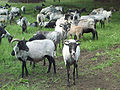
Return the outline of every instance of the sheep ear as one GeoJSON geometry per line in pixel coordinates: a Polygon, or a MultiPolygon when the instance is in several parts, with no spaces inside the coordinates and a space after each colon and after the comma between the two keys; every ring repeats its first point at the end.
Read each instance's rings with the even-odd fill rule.
{"type": "Polygon", "coordinates": [[[65,40],[64,44],[68,46],[69,46],[69,41],[65,40]]]}

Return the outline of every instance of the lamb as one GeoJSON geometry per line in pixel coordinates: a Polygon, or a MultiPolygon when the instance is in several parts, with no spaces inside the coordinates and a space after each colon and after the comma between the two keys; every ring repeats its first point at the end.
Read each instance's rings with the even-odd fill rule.
{"type": "Polygon", "coordinates": [[[74,37],[74,39],[80,40],[80,39],[83,35],[85,33],[90,33],[91,32],[93,36],[92,38],[94,41],[96,35],[96,39],[98,39],[98,35],[96,29],[87,27],[76,26],[72,24],[71,23],[71,27],[68,33],[69,33],[70,38],[72,38],[72,35],[76,35],[74,37]]]}
{"type": "Polygon", "coordinates": [[[73,83],[75,86],[75,73],[76,71],[76,76],[78,79],[78,67],[77,63],[79,59],[80,53],[80,49],[79,45],[81,45],[74,40],[72,39],[69,40],[66,40],[64,44],[63,50],[62,51],[63,57],[67,71],[67,75],[68,77],[67,81],[67,85],[70,86],[70,80],[69,82],[70,75],[69,70],[70,72],[70,66],[73,65],[74,65],[73,74],[73,83]]]}
{"type": "Polygon", "coordinates": [[[18,41],[18,42],[15,47],[14,47],[12,52],[11,54],[12,56],[16,56],[17,59],[21,61],[22,61],[22,79],[24,76],[24,69],[25,67],[26,75],[27,77],[28,75],[28,71],[26,65],[26,61],[28,60],[30,61],[37,62],[41,60],[46,57],[48,60],[49,61],[49,65],[47,73],[49,73],[51,68],[51,64],[53,63],[54,71],[55,74],[56,72],[56,70],[55,61],[53,57],[53,53],[55,48],[53,41],[47,39],[41,40],[36,40],[32,41],[28,42],[30,41],[26,42],[23,38],[23,40],[15,39],[11,41],[11,45],[14,41],[18,41]]]}
{"type": "Polygon", "coordinates": [[[13,38],[13,36],[11,36],[9,32],[6,30],[5,29],[6,26],[1,25],[0,28],[0,42],[1,44],[2,38],[7,37],[9,42],[10,43],[13,38]]]}
{"type": "Polygon", "coordinates": [[[26,8],[27,7],[23,6],[22,5],[21,10],[25,15],[26,9],[26,8]]]}

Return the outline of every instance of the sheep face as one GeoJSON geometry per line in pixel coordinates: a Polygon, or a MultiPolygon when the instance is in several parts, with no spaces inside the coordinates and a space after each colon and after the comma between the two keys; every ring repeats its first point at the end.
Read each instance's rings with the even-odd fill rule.
{"type": "Polygon", "coordinates": [[[26,44],[26,41],[24,40],[20,40],[17,45],[17,48],[18,46],[19,50],[23,50],[28,52],[29,50],[29,49],[26,44]]]}
{"type": "Polygon", "coordinates": [[[81,45],[79,43],[71,42],[70,43],[66,42],[65,41],[65,45],[69,46],[69,52],[72,59],[75,59],[75,55],[77,46],[81,45]]]}

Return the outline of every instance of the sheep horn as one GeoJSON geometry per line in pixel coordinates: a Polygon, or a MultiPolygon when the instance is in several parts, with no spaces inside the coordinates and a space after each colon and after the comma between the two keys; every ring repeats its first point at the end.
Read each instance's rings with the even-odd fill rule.
{"type": "Polygon", "coordinates": [[[20,41],[20,39],[16,38],[12,40],[10,44],[12,47],[12,43],[16,41],[20,41]]]}

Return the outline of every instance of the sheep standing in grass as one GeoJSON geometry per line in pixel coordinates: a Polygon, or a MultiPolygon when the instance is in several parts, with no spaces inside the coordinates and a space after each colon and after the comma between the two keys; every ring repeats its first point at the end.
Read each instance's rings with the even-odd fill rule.
{"type": "Polygon", "coordinates": [[[81,45],[74,40],[72,39],[65,41],[62,53],[63,53],[63,58],[66,66],[68,79],[67,78],[68,86],[70,85],[69,79],[70,77],[70,72],[69,74],[70,70],[70,66],[73,65],[74,65],[73,74],[73,83],[75,86],[75,70],[76,72],[76,76],[78,79],[78,68],[76,67],[78,67],[77,63],[79,59],[80,53],[80,49],[79,45],[81,45]]]}
{"type": "Polygon", "coordinates": [[[25,6],[22,6],[21,9],[21,10],[25,15],[26,10],[25,6]]]}
{"type": "Polygon", "coordinates": [[[14,41],[18,41],[18,42],[14,48],[11,54],[14,56],[15,55],[18,60],[22,61],[22,78],[24,75],[24,69],[25,67],[26,75],[27,77],[28,75],[28,71],[26,66],[26,62],[27,60],[31,61],[36,62],[43,60],[43,58],[47,57],[46,58],[48,59],[49,63],[49,67],[47,73],[49,73],[51,68],[51,64],[53,63],[54,71],[55,74],[56,72],[55,61],[53,57],[53,55],[55,47],[53,41],[47,39],[41,40],[36,40],[32,41],[28,42],[30,41],[26,42],[23,38],[23,40],[15,39],[11,41],[11,45],[14,41]]]}
{"type": "Polygon", "coordinates": [[[0,26],[0,44],[2,40],[2,38],[7,37],[9,42],[10,43],[13,38],[10,34],[10,32],[9,34],[7,30],[5,30],[5,26],[0,26]]]}

